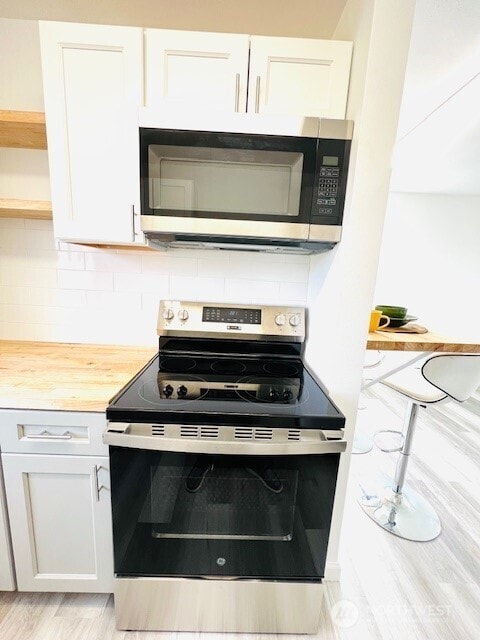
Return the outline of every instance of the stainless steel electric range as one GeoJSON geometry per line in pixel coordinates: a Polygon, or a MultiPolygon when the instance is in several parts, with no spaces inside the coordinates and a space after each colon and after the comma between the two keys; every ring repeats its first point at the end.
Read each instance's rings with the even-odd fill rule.
{"type": "Polygon", "coordinates": [[[107,409],[108,426],[103,438],[110,450],[115,577],[115,605],[118,629],[149,630],[315,633],[318,629],[327,548],[340,454],[347,447],[343,437],[344,417],[302,362],[305,333],[305,309],[166,301],[160,304],[158,324],[159,352],[119,393],[107,409]]]}

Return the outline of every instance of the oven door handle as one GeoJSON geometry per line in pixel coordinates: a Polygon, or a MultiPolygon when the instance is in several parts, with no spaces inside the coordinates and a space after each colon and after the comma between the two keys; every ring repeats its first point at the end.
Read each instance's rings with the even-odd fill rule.
{"type": "Polygon", "coordinates": [[[103,433],[103,441],[106,445],[138,449],[203,454],[234,455],[314,455],[344,452],[347,445],[346,439],[329,439],[320,432],[316,432],[317,436],[296,441],[268,441],[233,439],[155,436],[129,433],[128,425],[119,425],[115,423],[103,433]]]}

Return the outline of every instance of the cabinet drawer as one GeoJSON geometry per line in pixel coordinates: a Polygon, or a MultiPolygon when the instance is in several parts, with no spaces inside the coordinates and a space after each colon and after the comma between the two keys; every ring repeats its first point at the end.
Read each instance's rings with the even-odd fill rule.
{"type": "Polygon", "coordinates": [[[102,435],[106,422],[105,414],[101,413],[50,411],[25,411],[5,410],[0,412],[0,449],[6,453],[37,453],[91,455],[108,455],[108,448],[102,442],[102,435]]]}

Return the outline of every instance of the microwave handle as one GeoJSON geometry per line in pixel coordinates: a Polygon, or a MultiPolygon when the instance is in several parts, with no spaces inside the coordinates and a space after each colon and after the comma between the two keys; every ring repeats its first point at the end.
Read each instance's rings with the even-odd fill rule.
{"type": "Polygon", "coordinates": [[[132,204],[131,206],[131,210],[132,230],[132,240],[134,243],[136,239],[135,222],[135,215],[134,204],[132,204]]]}
{"type": "Polygon", "coordinates": [[[235,90],[235,112],[238,113],[239,111],[239,106],[240,86],[240,73],[236,73],[235,90]]]}
{"type": "Polygon", "coordinates": [[[255,103],[255,113],[259,113],[260,101],[260,87],[261,77],[259,74],[256,78],[256,82],[255,103]]]}

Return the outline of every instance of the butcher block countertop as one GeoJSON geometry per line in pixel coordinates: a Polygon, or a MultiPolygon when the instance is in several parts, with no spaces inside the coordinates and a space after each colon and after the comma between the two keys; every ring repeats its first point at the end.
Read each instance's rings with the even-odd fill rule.
{"type": "Polygon", "coordinates": [[[111,398],[156,354],[156,348],[34,342],[0,340],[0,409],[37,409],[104,412],[111,398]]]}

